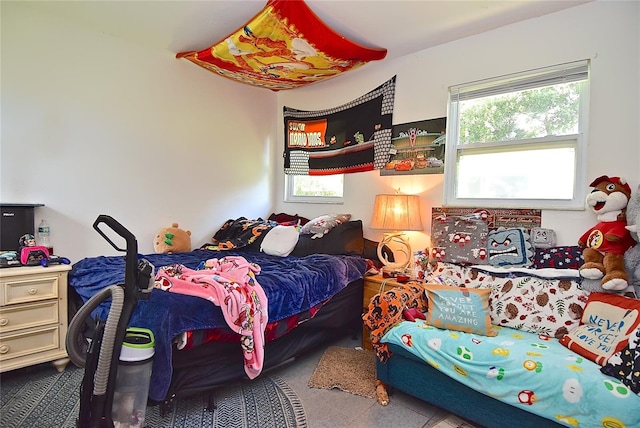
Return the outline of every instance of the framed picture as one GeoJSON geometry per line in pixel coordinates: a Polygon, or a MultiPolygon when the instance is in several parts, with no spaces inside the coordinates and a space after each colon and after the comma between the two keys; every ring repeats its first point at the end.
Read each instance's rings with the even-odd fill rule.
{"type": "Polygon", "coordinates": [[[444,174],[444,167],[446,135],[446,117],[440,118],[406,123],[392,126],[392,146],[390,152],[389,160],[384,168],[380,170],[380,175],[438,174],[444,174]]]}

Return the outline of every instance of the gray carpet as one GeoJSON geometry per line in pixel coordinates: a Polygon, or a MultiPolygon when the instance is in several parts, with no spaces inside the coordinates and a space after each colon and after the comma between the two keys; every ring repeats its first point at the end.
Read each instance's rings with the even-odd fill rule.
{"type": "MultiPolygon", "coordinates": [[[[307,421],[303,406],[293,390],[281,379],[275,376],[262,376],[252,381],[240,382],[213,391],[214,411],[207,411],[207,397],[203,395],[176,401],[171,411],[161,418],[159,406],[148,407],[146,413],[145,426],[154,428],[171,427],[262,428],[307,428],[307,421]]],[[[0,375],[0,428],[74,428],[79,409],[79,393],[84,371],[70,364],[63,373],[58,373],[51,365],[44,364],[38,366],[7,372],[0,375]]]]}

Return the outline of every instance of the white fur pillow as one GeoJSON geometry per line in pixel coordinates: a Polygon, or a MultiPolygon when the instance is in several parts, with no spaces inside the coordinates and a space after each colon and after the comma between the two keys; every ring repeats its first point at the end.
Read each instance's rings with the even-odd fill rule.
{"type": "Polygon", "coordinates": [[[265,236],[261,243],[260,250],[265,253],[271,255],[283,257],[288,256],[294,249],[298,241],[299,235],[298,228],[295,226],[288,226],[278,225],[271,229],[265,236]]]}

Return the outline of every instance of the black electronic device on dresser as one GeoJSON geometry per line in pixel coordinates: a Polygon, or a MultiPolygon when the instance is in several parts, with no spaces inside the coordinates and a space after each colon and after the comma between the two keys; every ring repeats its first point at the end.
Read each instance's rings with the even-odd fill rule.
{"type": "Polygon", "coordinates": [[[34,208],[44,206],[44,204],[16,203],[0,203],[0,251],[19,251],[19,240],[22,235],[27,234],[35,235],[34,212],[34,208]]]}

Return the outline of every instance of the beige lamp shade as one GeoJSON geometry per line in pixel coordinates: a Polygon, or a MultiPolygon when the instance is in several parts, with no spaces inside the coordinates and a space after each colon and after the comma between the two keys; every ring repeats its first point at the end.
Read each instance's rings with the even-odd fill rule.
{"type": "Polygon", "coordinates": [[[396,194],[392,195],[376,195],[370,228],[397,231],[420,231],[424,230],[420,214],[420,201],[418,195],[405,195],[396,194]]]}
{"type": "Polygon", "coordinates": [[[420,212],[419,196],[415,195],[404,195],[397,194],[393,195],[376,195],[374,206],[373,215],[370,226],[373,229],[381,229],[395,231],[392,233],[385,233],[383,238],[379,243],[377,250],[379,260],[384,264],[386,269],[392,271],[405,269],[410,264],[412,257],[412,251],[408,240],[402,232],[407,231],[422,231],[423,227],[420,212]],[[394,251],[394,262],[389,261],[382,249],[389,245],[393,245],[397,247],[394,251]],[[398,254],[403,254],[403,258],[398,258],[398,254]]]}

